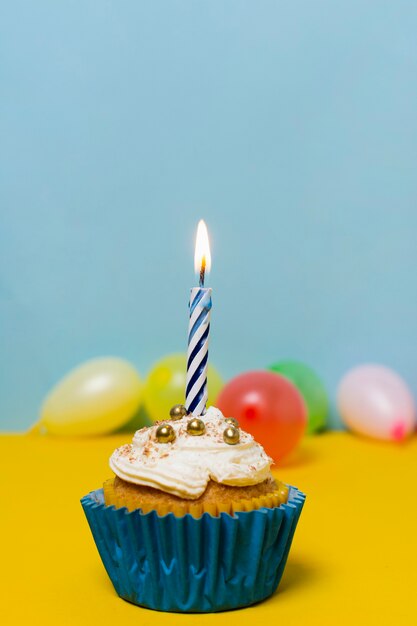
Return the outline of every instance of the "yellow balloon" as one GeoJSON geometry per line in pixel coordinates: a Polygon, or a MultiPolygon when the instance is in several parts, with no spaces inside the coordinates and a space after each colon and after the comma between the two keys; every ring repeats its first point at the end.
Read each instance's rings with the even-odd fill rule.
{"type": "Polygon", "coordinates": [[[95,358],[70,371],[48,394],[41,409],[40,428],[51,434],[64,435],[93,435],[104,434],[115,430],[131,419],[137,410],[141,402],[143,394],[143,383],[136,369],[128,362],[118,358],[95,358]]]}
{"type": "MultiPolygon", "coordinates": [[[[156,421],[158,420],[169,419],[169,412],[172,406],[176,404],[184,404],[185,400],[186,374],[186,355],[182,354],[173,354],[165,357],[156,363],[149,374],[145,384],[144,397],[145,406],[147,413],[152,420],[156,421]]],[[[218,395],[224,384],[217,370],[210,364],[208,370],[208,406],[212,404],[216,401],[218,395]]]]}

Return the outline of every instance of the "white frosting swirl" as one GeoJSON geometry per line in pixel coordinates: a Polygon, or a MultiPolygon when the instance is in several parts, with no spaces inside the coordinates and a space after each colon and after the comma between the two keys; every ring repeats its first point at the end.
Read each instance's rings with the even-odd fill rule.
{"type": "Polygon", "coordinates": [[[203,494],[210,479],[223,484],[235,486],[246,486],[260,483],[269,476],[272,459],[268,457],[260,444],[256,443],[250,434],[240,430],[240,442],[233,445],[226,444],[223,440],[223,433],[228,424],[220,411],[214,407],[210,407],[202,418],[206,426],[205,433],[200,436],[189,435],[186,430],[190,415],[176,421],[167,420],[174,430],[177,438],[171,443],[157,443],[155,436],[157,425],[139,430],[135,433],[132,444],[127,444],[115,450],[110,459],[110,466],[117,476],[128,482],[155,488],[186,499],[195,499],[203,494]]]}

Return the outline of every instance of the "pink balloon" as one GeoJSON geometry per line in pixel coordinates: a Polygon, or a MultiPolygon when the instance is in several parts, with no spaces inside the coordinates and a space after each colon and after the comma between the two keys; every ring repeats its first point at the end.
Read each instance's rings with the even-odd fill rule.
{"type": "Polygon", "coordinates": [[[344,376],[339,385],[337,400],[339,411],[346,426],[357,433],[384,440],[401,441],[413,432],[416,422],[416,410],[412,395],[408,387],[401,377],[389,368],[378,365],[362,365],[351,370],[344,376]]]}

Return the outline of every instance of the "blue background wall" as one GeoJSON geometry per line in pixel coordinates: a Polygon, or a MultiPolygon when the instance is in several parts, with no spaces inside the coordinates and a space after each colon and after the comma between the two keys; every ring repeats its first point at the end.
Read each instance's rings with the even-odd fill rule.
{"type": "Polygon", "coordinates": [[[43,395],[68,369],[92,356],[115,354],[131,360],[143,374],[163,354],[186,349],[188,289],[193,285],[193,246],[197,220],[204,216],[211,232],[213,263],[210,285],[214,288],[211,359],[226,378],[286,356],[305,360],[317,368],[332,394],[341,375],[357,362],[380,361],[397,369],[417,392],[416,192],[417,122],[417,6],[415,2],[260,1],[98,1],[44,2],[3,2],[0,21],[1,193],[0,257],[1,337],[0,427],[6,430],[25,429],[35,420],[43,395]]]}

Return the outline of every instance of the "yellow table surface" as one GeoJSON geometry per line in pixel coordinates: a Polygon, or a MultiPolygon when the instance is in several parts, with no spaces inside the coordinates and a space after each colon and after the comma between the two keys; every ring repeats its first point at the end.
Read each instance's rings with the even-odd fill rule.
{"type": "Polygon", "coordinates": [[[101,486],[102,480],[111,474],[106,462],[114,448],[129,440],[126,435],[81,440],[44,438],[33,435],[0,435],[2,526],[0,623],[6,626],[18,624],[90,625],[157,624],[183,625],[194,623],[226,625],[283,624],[287,625],[366,624],[417,624],[416,532],[417,528],[415,485],[417,477],[417,437],[401,446],[372,442],[344,433],[332,433],[306,439],[295,458],[276,470],[277,476],[305,491],[307,498],[280,587],[270,599],[256,606],[232,612],[198,615],[162,613],[136,607],[118,598],[104,570],[79,501],[86,493],[101,486]]]}

